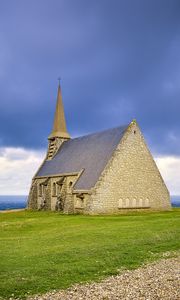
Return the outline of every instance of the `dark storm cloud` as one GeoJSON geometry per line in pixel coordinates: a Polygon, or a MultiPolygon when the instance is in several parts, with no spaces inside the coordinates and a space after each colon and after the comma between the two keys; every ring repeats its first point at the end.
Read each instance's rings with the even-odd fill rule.
{"type": "Polygon", "coordinates": [[[50,133],[55,105],[57,83],[56,79],[60,75],[62,79],[62,90],[69,132],[73,135],[83,134],[130,122],[134,117],[138,121],[152,150],[157,153],[180,154],[180,117],[180,1],[151,0],[97,1],[54,1],[0,1],[0,144],[6,146],[20,146],[36,148],[46,146],[46,137],[50,133]]]}

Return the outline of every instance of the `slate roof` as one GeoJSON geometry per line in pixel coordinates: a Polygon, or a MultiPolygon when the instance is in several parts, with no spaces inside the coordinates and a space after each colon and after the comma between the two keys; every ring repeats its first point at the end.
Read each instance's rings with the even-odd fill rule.
{"type": "Polygon", "coordinates": [[[41,167],[37,173],[35,177],[42,176],[49,176],[53,175],[66,173],[79,172],[84,168],[84,171],[74,186],[74,190],[88,190],[94,186],[109,160],[124,134],[125,130],[127,129],[128,125],[115,128],[77,138],[71,139],[63,143],[59,150],[55,156],[52,160],[46,160],[41,167]]]}

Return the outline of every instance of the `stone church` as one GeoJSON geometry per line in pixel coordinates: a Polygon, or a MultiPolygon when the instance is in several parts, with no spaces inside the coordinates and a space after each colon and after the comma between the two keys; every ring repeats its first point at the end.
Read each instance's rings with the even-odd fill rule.
{"type": "Polygon", "coordinates": [[[46,157],[32,180],[28,201],[28,208],[39,210],[56,210],[65,213],[102,214],[115,214],[123,211],[138,210],[169,210],[171,207],[169,193],[159,171],[147,146],[137,123],[135,120],[128,124],[114,128],[80,137],[71,139],[69,133],[67,132],[60,84],[58,90],[53,130],[48,138],[49,143],[46,157]]]}

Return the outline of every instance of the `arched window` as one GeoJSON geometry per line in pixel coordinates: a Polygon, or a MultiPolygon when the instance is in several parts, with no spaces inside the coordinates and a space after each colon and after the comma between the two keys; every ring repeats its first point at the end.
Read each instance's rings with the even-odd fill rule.
{"type": "Polygon", "coordinates": [[[146,197],[145,204],[146,202],[146,207],[149,207],[150,206],[149,201],[148,197],[147,199],[146,197]]]}
{"type": "Polygon", "coordinates": [[[139,200],[139,207],[142,208],[143,206],[143,199],[141,197],[139,200]]]}

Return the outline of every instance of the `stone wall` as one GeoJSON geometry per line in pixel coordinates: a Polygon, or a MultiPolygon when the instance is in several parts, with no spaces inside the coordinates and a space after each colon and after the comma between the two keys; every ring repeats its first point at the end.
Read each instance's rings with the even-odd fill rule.
{"type": "Polygon", "coordinates": [[[63,176],[64,175],[55,177],[47,178],[45,177],[41,178],[37,178],[32,181],[31,189],[29,194],[28,207],[29,209],[48,210],[57,210],[57,207],[58,200],[61,200],[61,206],[60,210],[59,207],[58,209],[65,213],[74,213],[74,195],[72,194],[73,186],[76,180],[77,176],[78,175],[67,175],[63,176]]]}
{"type": "Polygon", "coordinates": [[[43,206],[43,209],[47,210],[50,209],[51,205],[51,199],[49,191],[50,189],[50,178],[42,178],[38,179],[34,179],[32,183],[31,190],[32,188],[33,193],[30,192],[29,197],[31,200],[29,201],[28,208],[33,209],[41,209],[43,206]]]}
{"type": "Polygon", "coordinates": [[[94,188],[92,189],[91,204],[91,211],[88,213],[117,213],[123,210],[136,209],[166,210],[171,209],[169,197],[169,193],[167,189],[156,165],[146,145],[143,137],[136,123],[132,122],[113,155],[94,188]]]}
{"type": "Polygon", "coordinates": [[[38,209],[37,198],[37,180],[32,180],[32,184],[31,185],[29,194],[28,199],[28,203],[27,205],[29,209],[34,209],[34,210],[38,209]]]}
{"type": "Polygon", "coordinates": [[[74,183],[77,177],[77,175],[69,175],[63,176],[64,175],[56,177],[51,178],[51,210],[55,210],[56,208],[56,204],[58,200],[58,196],[60,196],[62,200],[63,204],[63,212],[66,213],[72,213],[74,212],[74,208],[73,197],[72,191],[74,183]],[[60,181],[62,178],[63,180],[63,184],[57,184],[57,191],[56,196],[53,192],[53,185],[60,181]]]}
{"type": "Polygon", "coordinates": [[[89,213],[91,210],[91,198],[90,194],[86,193],[82,193],[78,192],[80,193],[75,193],[73,196],[74,209],[74,213],[83,214],[89,214],[89,213]]]}

